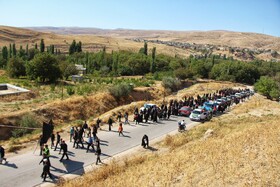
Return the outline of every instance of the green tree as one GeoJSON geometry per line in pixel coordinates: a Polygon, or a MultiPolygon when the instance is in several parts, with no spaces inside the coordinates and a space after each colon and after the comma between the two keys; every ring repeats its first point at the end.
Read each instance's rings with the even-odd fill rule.
{"type": "Polygon", "coordinates": [[[77,53],[82,52],[82,42],[80,41],[76,44],[75,48],[75,52],[79,52],[77,53]]]}
{"type": "Polygon", "coordinates": [[[76,41],[74,40],[73,39],[72,43],[69,48],[69,55],[74,54],[76,50],[76,41]]]}
{"type": "Polygon", "coordinates": [[[45,48],[44,39],[41,39],[40,46],[40,51],[42,54],[45,50],[45,48]]]}
{"type": "Polygon", "coordinates": [[[37,51],[38,47],[38,46],[36,42],[34,47],[37,51]]]}
{"type": "Polygon", "coordinates": [[[268,98],[278,97],[279,89],[280,89],[277,85],[277,83],[271,78],[266,76],[262,76],[254,85],[255,90],[268,98]]]}
{"type": "Polygon", "coordinates": [[[27,57],[29,53],[29,47],[27,43],[26,46],[25,53],[27,57]]]}
{"type": "Polygon", "coordinates": [[[24,57],[25,55],[25,50],[24,52],[23,48],[21,44],[20,49],[18,55],[20,57],[24,57]]]}
{"type": "Polygon", "coordinates": [[[119,71],[118,70],[119,56],[118,53],[113,53],[113,60],[112,69],[115,74],[119,71]]]}
{"type": "Polygon", "coordinates": [[[15,57],[13,57],[9,59],[8,63],[7,72],[8,70],[8,75],[13,78],[18,78],[18,77],[26,75],[25,67],[24,62],[21,58],[15,57]]]}
{"type": "Polygon", "coordinates": [[[58,61],[55,56],[52,55],[48,53],[41,53],[36,55],[35,55],[34,59],[30,62],[28,63],[27,68],[27,75],[28,75],[30,79],[36,79],[42,82],[46,82],[46,81],[50,82],[54,82],[58,79],[61,78],[61,72],[58,65],[58,61]]]}
{"type": "Polygon", "coordinates": [[[5,45],[2,49],[2,54],[3,60],[4,58],[7,62],[8,58],[8,49],[5,45]]]}
{"type": "Polygon", "coordinates": [[[9,58],[13,57],[12,56],[12,44],[10,44],[9,47],[9,58]]]}
{"type": "Polygon", "coordinates": [[[150,72],[154,73],[155,71],[155,65],[156,51],[156,47],[153,47],[152,52],[152,60],[150,68],[150,72]]]}
{"type": "Polygon", "coordinates": [[[50,45],[50,53],[53,54],[55,53],[55,49],[54,45],[50,45]]]}
{"type": "Polygon", "coordinates": [[[73,64],[69,64],[65,69],[63,72],[63,76],[65,79],[66,80],[67,80],[69,76],[78,74],[78,70],[77,70],[75,65],[73,64]]]}
{"type": "Polygon", "coordinates": [[[12,56],[15,57],[16,57],[17,52],[15,43],[13,43],[12,48],[12,56]]]}
{"type": "Polygon", "coordinates": [[[147,55],[148,55],[148,46],[147,42],[144,42],[144,54],[147,55]]]}

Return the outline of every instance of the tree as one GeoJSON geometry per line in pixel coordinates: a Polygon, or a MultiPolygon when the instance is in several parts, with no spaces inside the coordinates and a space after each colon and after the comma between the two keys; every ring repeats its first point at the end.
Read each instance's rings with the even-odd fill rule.
{"type": "Polygon", "coordinates": [[[45,48],[44,39],[41,39],[40,46],[40,51],[42,54],[45,50],[45,48]]]}
{"type": "Polygon", "coordinates": [[[78,71],[75,65],[73,64],[69,64],[65,69],[63,73],[63,78],[64,76],[65,80],[67,80],[69,76],[78,74],[78,71]]]}
{"type": "Polygon", "coordinates": [[[34,47],[37,51],[38,47],[38,46],[36,42],[34,47]]]}
{"type": "Polygon", "coordinates": [[[155,63],[156,51],[156,47],[153,47],[152,52],[152,60],[150,68],[150,72],[154,73],[155,71],[155,63]]]}
{"type": "Polygon", "coordinates": [[[25,54],[28,56],[29,50],[28,44],[26,44],[25,54]]]}
{"type": "Polygon", "coordinates": [[[82,44],[80,40],[76,45],[75,48],[75,52],[79,52],[77,53],[82,52],[82,44]]]}
{"type": "Polygon", "coordinates": [[[52,54],[56,53],[55,52],[55,48],[54,45],[50,45],[49,53],[50,52],[52,54]]]}
{"type": "Polygon", "coordinates": [[[10,77],[15,78],[17,78],[21,76],[24,76],[26,73],[25,69],[24,62],[21,58],[15,57],[13,57],[9,59],[8,64],[7,70],[10,77]]]}
{"type": "Polygon", "coordinates": [[[144,42],[144,54],[147,55],[148,55],[148,47],[147,42],[144,42]]]}
{"type": "Polygon", "coordinates": [[[2,55],[3,59],[8,60],[8,49],[5,45],[2,49],[2,55]]]}
{"type": "Polygon", "coordinates": [[[113,53],[112,57],[113,55],[113,60],[112,69],[115,74],[116,72],[117,74],[118,70],[119,57],[118,52],[116,55],[116,53],[113,53]]]}
{"type": "Polygon", "coordinates": [[[25,55],[25,51],[23,49],[21,44],[20,49],[18,55],[20,57],[24,57],[25,55]]]}
{"type": "Polygon", "coordinates": [[[76,53],[75,52],[76,45],[76,41],[74,40],[73,39],[72,43],[69,48],[69,55],[76,53]]]}
{"type": "Polygon", "coordinates": [[[277,97],[279,93],[279,89],[280,89],[277,85],[277,83],[271,78],[266,76],[262,76],[254,85],[254,87],[256,90],[257,91],[268,98],[270,98],[277,97]]]}
{"type": "Polygon", "coordinates": [[[42,82],[46,82],[46,81],[50,82],[54,82],[61,77],[61,72],[58,65],[58,60],[53,55],[46,53],[41,53],[36,55],[35,55],[34,59],[30,62],[28,63],[27,68],[27,75],[28,75],[30,79],[36,79],[42,82]]]}
{"type": "Polygon", "coordinates": [[[12,48],[12,56],[15,57],[16,57],[17,52],[15,43],[13,43],[12,48]]]}
{"type": "Polygon", "coordinates": [[[12,56],[12,45],[10,43],[9,48],[9,58],[13,57],[12,56]]]}

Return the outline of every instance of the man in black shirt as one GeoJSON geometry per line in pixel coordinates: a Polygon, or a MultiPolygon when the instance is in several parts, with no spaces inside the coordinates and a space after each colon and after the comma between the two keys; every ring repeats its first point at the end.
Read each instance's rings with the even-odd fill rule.
{"type": "Polygon", "coordinates": [[[63,152],[62,156],[60,160],[61,162],[65,155],[67,158],[67,160],[69,160],[68,153],[67,155],[68,147],[64,140],[63,140],[61,144],[61,149],[63,152]]]}
{"type": "Polygon", "coordinates": [[[60,132],[57,132],[56,141],[57,139],[54,151],[56,151],[57,147],[60,142],[60,137],[61,137],[59,133],[60,132]]]}

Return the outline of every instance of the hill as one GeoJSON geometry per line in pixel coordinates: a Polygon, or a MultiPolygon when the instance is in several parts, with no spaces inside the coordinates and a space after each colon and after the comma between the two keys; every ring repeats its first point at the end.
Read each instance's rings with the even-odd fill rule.
{"type": "Polygon", "coordinates": [[[211,55],[211,54],[230,56],[236,59],[245,60],[252,60],[257,58],[265,60],[280,60],[280,38],[262,34],[225,31],[175,31],[141,30],[117,29],[113,30],[93,28],[65,27],[31,27],[26,29],[13,27],[0,26],[0,46],[7,45],[11,43],[16,43],[19,48],[20,44],[24,46],[28,43],[31,48],[35,43],[39,43],[40,39],[44,39],[46,45],[53,44],[63,52],[67,53],[69,46],[73,40],[82,41],[84,51],[97,51],[101,49],[105,46],[109,50],[127,50],[138,51],[143,45],[144,40],[149,42],[149,48],[157,47],[157,52],[172,55],[178,55],[182,57],[188,57],[190,54],[198,56],[211,55]]]}
{"type": "Polygon", "coordinates": [[[199,125],[187,132],[181,133],[174,136],[167,136],[163,142],[151,146],[158,151],[143,150],[135,155],[113,161],[107,165],[74,180],[64,183],[59,186],[68,187],[90,186],[94,184],[97,186],[280,186],[279,149],[279,137],[278,133],[280,129],[277,122],[280,116],[280,107],[278,103],[265,99],[262,96],[256,95],[248,101],[236,106],[228,113],[212,120],[212,121],[199,125]],[[209,129],[213,130],[212,136],[205,136],[205,132],[209,129]]]}

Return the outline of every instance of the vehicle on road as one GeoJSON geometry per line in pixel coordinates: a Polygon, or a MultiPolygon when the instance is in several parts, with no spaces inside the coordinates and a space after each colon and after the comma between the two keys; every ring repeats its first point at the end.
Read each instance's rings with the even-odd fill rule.
{"type": "Polygon", "coordinates": [[[191,114],[192,110],[189,106],[184,106],[180,108],[178,112],[179,112],[179,115],[186,116],[187,116],[187,117],[191,114]]]}
{"type": "Polygon", "coordinates": [[[190,115],[190,117],[189,115],[190,120],[195,121],[203,121],[210,120],[211,118],[210,112],[205,110],[201,108],[199,108],[194,110],[193,110],[190,115]]]}

